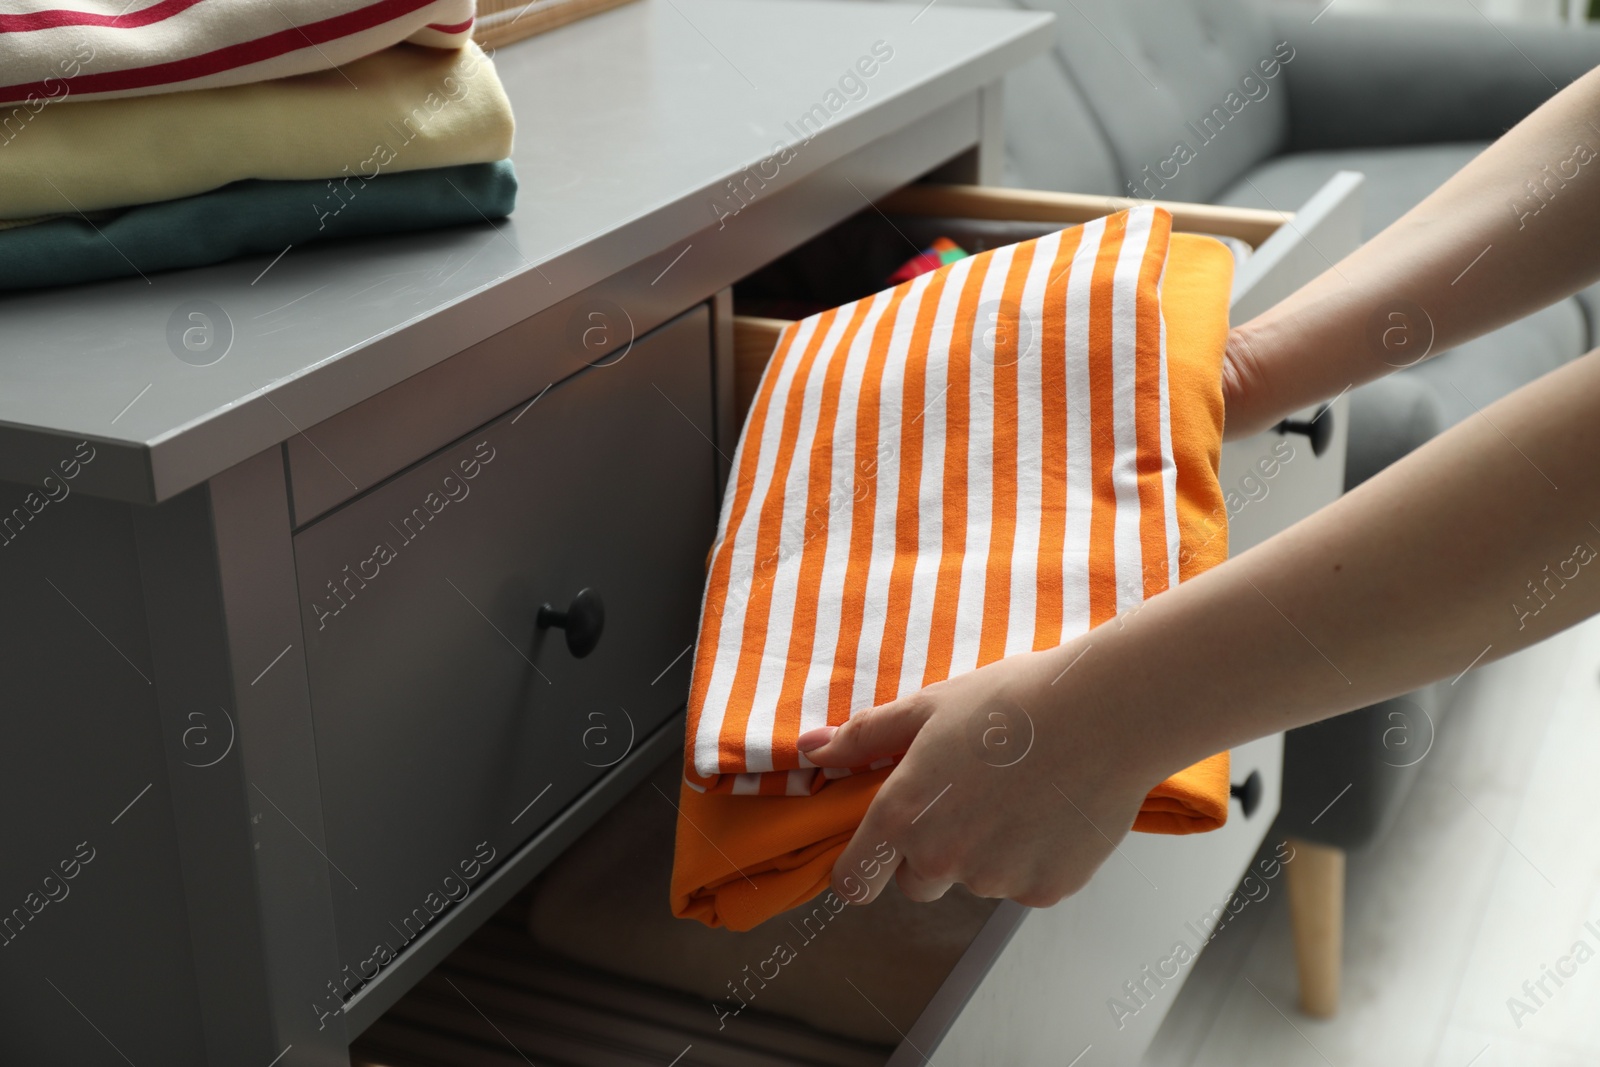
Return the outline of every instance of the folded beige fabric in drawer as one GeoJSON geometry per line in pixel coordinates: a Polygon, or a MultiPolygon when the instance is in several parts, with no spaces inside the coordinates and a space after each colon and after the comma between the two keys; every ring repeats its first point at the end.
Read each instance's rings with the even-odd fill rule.
{"type": "Polygon", "coordinates": [[[335,69],[253,84],[150,96],[62,103],[43,108],[0,150],[0,219],[92,211],[195,195],[241,179],[354,179],[348,189],[335,182],[336,195],[354,196],[361,180],[382,173],[501,160],[512,153],[513,120],[510,105],[491,62],[474,44],[455,52],[402,44],[335,69]]]}
{"type": "Polygon", "coordinates": [[[542,947],[595,968],[704,997],[725,1028],[736,1028],[743,1008],[791,1017],[827,1032],[886,1045],[897,1045],[998,904],[972,896],[958,886],[932,904],[909,903],[892,885],[872,906],[849,906],[829,893],[740,934],[675,919],[666,904],[672,857],[681,754],[667,762],[559,859],[535,884],[529,919],[531,934],[542,947]]]}

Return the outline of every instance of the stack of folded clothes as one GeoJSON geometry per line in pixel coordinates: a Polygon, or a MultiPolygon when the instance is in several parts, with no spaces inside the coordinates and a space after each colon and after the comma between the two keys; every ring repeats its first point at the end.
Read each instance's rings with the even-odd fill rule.
{"type": "Polygon", "coordinates": [[[241,255],[282,253],[294,245],[334,237],[396,232],[490,220],[510,214],[515,198],[511,107],[490,61],[471,40],[474,0],[133,0],[97,0],[75,8],[0,15],[0,111],[0,289],[33,288],[205,265],[241,255]]]}
{"type": "MultiPolygon", "coordinates": [[[[799,737],[1013,654],[1052,648],[1137,609],[1148,599],[1226,558],[1226,512],[1217,475],[1223,425],[1221,377],[1234,258],[1221,242],[1173,230],[1167,210],[1143,205],[1074,228],[953,260],[887,290],[792,323],[781,334],[742,431],[711,557],[691,685],[671,898],[675,915],[744,932],[822,893],[894,759],[851,770],[817,768],[798,747],[799,737]]],[[[1169,777],[1149,792],[1132,829],[1171,835],[1216,830],[1229,815],[1229,754],[1223,751],[1169,777]]],[[[1017,761],[1004,748],[1010,735],[1024,756],[1032,742],[1032,718],[991,712],[978,755],[999,773],[1017,761]]]]}

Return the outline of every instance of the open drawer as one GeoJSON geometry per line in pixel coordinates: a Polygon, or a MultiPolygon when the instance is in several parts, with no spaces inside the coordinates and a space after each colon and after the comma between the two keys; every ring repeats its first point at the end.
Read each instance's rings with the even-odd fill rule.
{"type": "MultiPolygon", "coordinates": [[[[1230,317],[1237,324],[1261,312],[1325,270],[1359,243],[1361,174],[1346,172],[1336,175],[1296,213],[977,186],[917,185],[900,190],[735,287],[732,328],[733,414],[740,420],[748,409],[779,334],[791,318],[854,300],[885,286],[883,280],[913,252],[946,235],[972,253],[1031,238],[1139,204],[1154,203],[1171,211],[1175,231],[1219,236],[1237,256],[1230,317]]],[[[1306,516],[1342,493],[1347,422],[1343,395],[1329,405],[1297,412],[1277,430],[1225,443],[1220,472],[1228,509],[1230,550],[1237,554],[1306,516]]]]}
{"type": "MultiPolygon", "coordinates": [[[[1047,910],[972,900],[941,901],[943,928],[885,919],[892,928],[837,938],[824,952],[795,926],[796,969],[831,961],[818,974],[768,973],[774,950],[745,943],[707,963],[703,937],[736,937],[667,918],[665,895],[665,831],[639,837],[644,820],[670,827],[675,758],[542,875],[525,894],[377,1022],[359,1044],[355,1062],[393,1067],[442,1062],[521,1062],[723,1064],[1137,1064],[1174,1001],[1194,959],[1220,924],[1279,807],[1282,737],[1278,734],[1234,750],[1234,781],[1259,775],[1261,804],[1214,833],[1184,837],[1130,835],[1081,893],[1047,910]],[[479,1033],[478,1053],[453,1060],[418,1043],[444,1032],[479,1033]],[[727,1015],[756,972],[768,975],[747,1011],[727,1015]],[[883,960],[897,956],[925,973],[900,972],[899,984],[918,987],[912,1004],[883,960]],[[804,983],[807,1007],[795,1007],[794,985],[804,983]],[[857,1022],[830,1024],[828,1006],[857,1022]],[[503,1041],[481,1033],[490,1015],[503,1041]]],[[[1232,237],[1242,245],[1232,302],[1235,322],[1281,298],[1358,244],[1359,177],[1339,175],[1296,215],[1170,204],[1178,229],[1232,237]]],[[[1334,499],[1343,487],[1343,401],[1316,419],[1321,447],[1313,451],[1309,437],[1270,432],[1225,446],[1221,474],[1228,494],[1234,552],[1255,543],[1334,499]]],[[[1012,240],[1090,219],[1127,205],[1114,199],[963,187],[912,187],[840,227],[855,264],[902,261],[918,217],[975,224],[962,234],[1005,234],[1012,240]]],[[[731,441],[784,322],[772,316],[728,318],[726,297],[718,301],[717,357],[724,396],[718,437],[731,441]]],[[[774,279],[800,277],[838,231],[801,248],[734,289],[733,307],[776,311],[774,279]]],[[[836,270],[789,298],[843,301],[874,291],[837,292],[849,271],[836,270]]],[[[1254,872],[1260,882],[1278,877],[1279,863],[1254,872]]]]}
{"type": "MultiPolygon", "coordinates": [[[[1179,962],[1202,947],[1215,911],[1225,905],[1253,859],[1278,806],[1283,738],[1278,734],[1235,750],[1233,776],[1238,783],[1259,772],[1264,786],[1262,808],[1250,819],[1235,818],[1219,832],[1178,839],[1132,834],[1083,892],[1051,909],[1035,911],[1008,904],[998,909],[889,1061],[909,1065],[934,1055],[951,1064],[1067,1062],[1094,1047],[1094,1063],[1138,1063],[1188,972],[1179,962]]],[[[1084,222],[1138,202],[1125,199],[962,186],[912,186],[881,201],[878,226],[900,232],[877,246],[860,238],[873,222],[861,216],[813,244],[844,241],[855,250],[854,267],[825,274],[813,264],[833,258],[813,247],[768,269],[771,276],[818,278],[828,303],[858,298],[872,289],[843,293],[866,270],[876,270],[943,234],[973,252],[1084,222]]],[[[1291,293],[1359,244],[1360,175],[1341,173],[1295,214],[1169,203],[1176,230],[1217,235],[1233,248],[1237,260],[1230,318],[1241,322],[1291,293]]],[[[1225,443],[1219,472],[1228,513],[1230,553],[1239,553],[1324,506],[1342,493],[1347,420],[1342,396],[1329,405],[1299,413],[1272,431],[1225,443]]],[[[735,411],[746,411],[785,320],[770,315],[734,317],[735,411]]],[[[782,309],[759,278],[748,303],[735,291],[735,308],[782,309]]]]}

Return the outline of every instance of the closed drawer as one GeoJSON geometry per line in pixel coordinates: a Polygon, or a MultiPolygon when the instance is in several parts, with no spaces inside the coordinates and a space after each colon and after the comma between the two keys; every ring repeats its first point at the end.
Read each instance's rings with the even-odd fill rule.
{"type": "MultiPolygon", "coordinates": [[[[1229,904],[1279,807],[1282,735],[1277,734],[1233,750],[1233,774],[1241,782],[1253,771],[1262,775],[1263,800],[1251,818],[1244,818],[1236,803],[1225,827],[1211,833],[1179,837],[1130,833],[1081,892],[1049,909],[1029,909],[1009,903],[1002,905],[891,1060],[890,1067],[908,1067],[930,1056],[936,1062],[981,1067],[1039,1063],[1067,1064],[1092,1046],[1083,1063],[1137,1066],[1208,940],[1229,921],[1229,904]]],[[[1256,874],[1235,910],[1257,905],[1272,893],[1284,891],[1281,865],[1256,874]]]]}
{"type": "Polygon", "coordinates": [[[1289,423],[1308,432],[1270,430],[1252,437],[1224,442],[1219,472],[1227,518],[1226,525],[1230,555],[1237,555],[1325,506],[1342,494],[1348,426],[1348,398],[1342,397],[1326,407],[1310,408],[1291,417],[1289,423]]]}
{"type": "Polygon", "coordinates": [[[715,521],[709,314],[702,306],[637,341],[622,359],[571,377],[297,534],[294,538],[323,803],[341,960],[366,978],[411,940],[685,701],[704,562],[715,521]],[[592,653],[578,659],[560,629],[537,624],[542,604],[564,610],[585,587],[597,591],[604,608],[604,627],[592,653]]]}

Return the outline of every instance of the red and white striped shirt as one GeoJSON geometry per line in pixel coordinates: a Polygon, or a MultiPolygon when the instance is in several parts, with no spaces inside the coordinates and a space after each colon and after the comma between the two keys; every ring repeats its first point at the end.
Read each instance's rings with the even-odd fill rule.
{"type": "Polygon", "coordinates": [[[53,101],[141,95],[249,83],[332,68],[403,41],[438,48],[460,48],[469,41],[474,17],[474,0],[85,0],[68,7],[45,0],[22,0],[4,5],[0,27],[0,104],[36,108],[53,101]]]}

